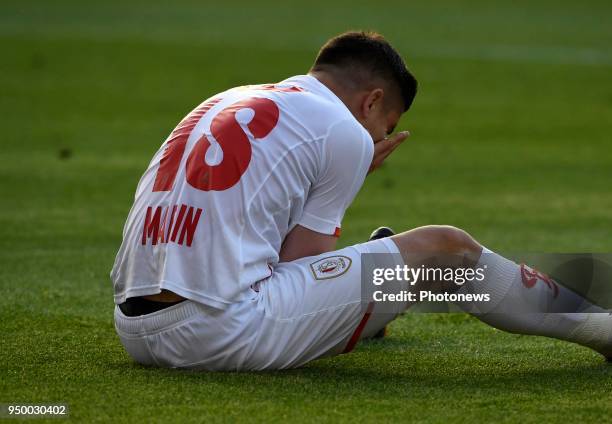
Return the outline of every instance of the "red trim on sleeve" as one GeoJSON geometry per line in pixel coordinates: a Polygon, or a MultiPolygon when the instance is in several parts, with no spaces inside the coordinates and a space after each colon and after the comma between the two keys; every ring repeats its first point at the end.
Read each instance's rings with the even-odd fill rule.
{"type": "Polygon", "coordinates": [[[336,237],[340,237],[341,232],[341,228],[340,227],[336,227],[333,235],[336,237]]]}
{"type": "Polygon", "coordinates": [[[357,343],[369,319],[374,308],[374,302],[370,302],[367,307],[366,311],[363,317],[349,341],[347,345],[342,353],[348,353],[352,351],[357,343]]]}

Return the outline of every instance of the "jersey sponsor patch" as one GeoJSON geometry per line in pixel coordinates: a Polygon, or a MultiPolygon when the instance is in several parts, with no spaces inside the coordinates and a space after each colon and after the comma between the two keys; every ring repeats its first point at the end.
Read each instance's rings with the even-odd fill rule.
{"type": "Polygon", "coordinates": [[[324,280],[337,277],[347,272],[351,265],[352,261],[349,257],[338,255],[336,256],[331,256],[320,259],[310,264],[311,270],[315,279],[320,280],[324,280]]]}

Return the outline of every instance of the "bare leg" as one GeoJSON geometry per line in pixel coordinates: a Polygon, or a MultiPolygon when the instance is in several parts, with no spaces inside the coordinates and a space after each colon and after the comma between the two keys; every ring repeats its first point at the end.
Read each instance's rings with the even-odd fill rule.
{"type": "MultiPolygon", "coordinates": [[[[487,267],[486,277],[482,284],[465,285],[459,290],[470,293],[488,293],[492,300],[485,306],[475,307],[473,303],[456,303],[464,310],[471,313],[482,321],[499,329],[516,333],[553,337],[587,346],[599,352],[608,358],[612,357],[612,317],[608,311],[590,303],[585,299],[555,282],[549,282],[542,280],[540,284],[524,284],[524,270],[518,265],[484,248],[463,230],[447,226],[425,226],[391,237],[398,247],[406,264],[412,267],[426,266],[465,267],[487,267]]],[[[436,286],[429,283],[428,289],[434,291],[457,290],[457,285],[441,284],[436,286]]]]}

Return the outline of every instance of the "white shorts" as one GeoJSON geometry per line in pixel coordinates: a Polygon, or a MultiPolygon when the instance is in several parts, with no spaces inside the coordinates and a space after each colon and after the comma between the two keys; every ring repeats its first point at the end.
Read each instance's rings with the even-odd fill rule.
{"type": "MultiPolygon", "coordinates": [[[[250,370],[283,369],[297,367],[315,359],[351,351],[359,339],[370,337],[380,330],[400,312],[381,314],[374,313],[372,303],[363,305],[361,289],[361,253],[391,253],[395,255],[380,255],[402,263],[396,244],[389,239],[380,239],[315,256],[280,264],[274,268],[273,275],[259,284],[250,300],[234,304],[223,311],[188,300],[154,313],[136,317],[128,317],[115,307],[115,327],[123,345],[135,361],[147,365],[206,370],[250,370]]],[[[389,263],[381,266],[395,266],[389,263]]]]}

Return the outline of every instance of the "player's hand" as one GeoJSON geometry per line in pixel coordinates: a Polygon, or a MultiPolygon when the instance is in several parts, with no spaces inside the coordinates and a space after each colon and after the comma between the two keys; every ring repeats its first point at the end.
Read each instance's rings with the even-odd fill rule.
{"type": "Polygon", "coordinates": [[[374,150],[373,160],[368,172],[369,173],[380,167],[386,158],[411,134],[407,131],[402,131],[381,140],[375,141],[374,150]]]}

